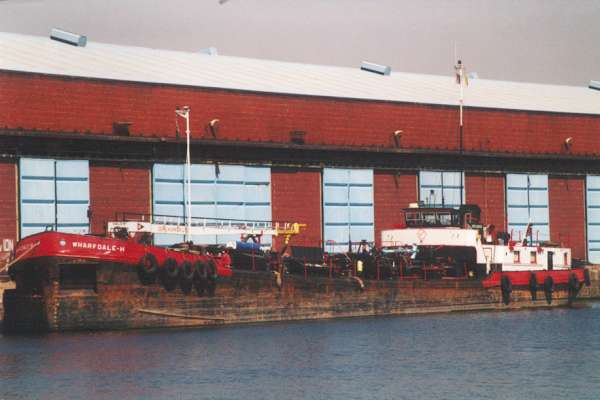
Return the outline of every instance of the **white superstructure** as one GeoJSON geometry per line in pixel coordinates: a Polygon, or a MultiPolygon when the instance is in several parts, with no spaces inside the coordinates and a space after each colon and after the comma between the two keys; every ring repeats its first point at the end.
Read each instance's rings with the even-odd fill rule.
{"type": "Polygon", "coordinates": [[[538,246],[527,246],[520,243],[502,245],[483,243],[479,231],[475,229],[450,228],[407,228],[382,231],[382,247],[410,247],[429,246],[468,247],[476,249],[476,263],[488,265],[488,269],[493,264],[501,265],[503,271],[539,270],[558,269],[570,269],[571,261],[571,250],[567,248],[538,246]]]}

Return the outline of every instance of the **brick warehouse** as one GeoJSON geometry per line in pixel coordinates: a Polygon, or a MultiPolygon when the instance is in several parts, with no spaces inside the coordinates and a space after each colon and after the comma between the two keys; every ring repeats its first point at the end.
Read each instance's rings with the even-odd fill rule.
{"type": "Polygon", "coordinates": [[[461,141],[458,126],[458,88],[452,76],[445,77],[395,73],[385,76],[348,68],[306,65],[90,43],[80,48],[44,38],[0,33],[0,177],[3,187],[0,205],[0,237],[6,252],[17,239],[50,226],[67,231],[100,233],[117,212],[127,212],[183,215],[183,164],[185,157],[185,137],[182,121],[177,133],[174,110],[179,105],[191,106],[194,215],[300,221],[308,224],[306,232],[295,240],[296,244],[315,245],[333,241],[344,249],[349,239],[377,241],[380,231],[396,224],[402,208],[415,201],[456,206],[462,201],[481,205],[483,221],[519,236],[529,220],[533,222],[538,239],[559,242],[572,248],[574,257],[600,262],[600,94],[586,88],[475,80],[465,90],[464,128],[461,141]],[[220,120],[211,130],[209,121],[220,120]]]}

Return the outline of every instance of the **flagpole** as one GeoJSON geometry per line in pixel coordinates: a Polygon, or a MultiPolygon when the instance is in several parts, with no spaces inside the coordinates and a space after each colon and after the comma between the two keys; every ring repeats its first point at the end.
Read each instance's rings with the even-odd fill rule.
{"type": "Polygon", "coordinates": [[[464,68],[460,60],[458,62],[459,84],[460,91],[459,104],[459,136],[460,138],[459,151],[462,155],[463,149],[463,112],[464,94],[464,90],[463,86],[465,77],[464,74],[464,68]]]}
{"type": "Polygon", "coordinates": [[[190,144],[190,139],[189,116],[189,107],[186,111],[186,156],[187,178],[187,227],[186,231],[187,241],[191,241],[191,216],[192,218],[191,209],[191,167],[190,144]]]}
{"type": "Polygon", "coordinates": [[[176,114],[180,116],[186,120],[186,177],[185,182],[187,189],[187,197],[185,202],[186,208],[186,230],[185,241],[191,241],[191,221],[192,217],[191,210],[191,168],[190,145],[190,127],[189,116],[190,110],[189,106],[184,106],[181,110],[178,108],[175,109],[176,114]]]}
{"type": "MultiPolygon", "coordinates": [[[[458,60],[456,67],[455,65],[457,83],[459,84],[459,154],[462,155],[464,150],[463,135],[463,114],[464,94],[464,90],[463,85],[467,83],[467,78],[465,74],[465,70],[461,60],[458,60]]],[[[464,166],[463,169],[460,173],[460,204],[463,205],[463,182],[464,166]]]]}

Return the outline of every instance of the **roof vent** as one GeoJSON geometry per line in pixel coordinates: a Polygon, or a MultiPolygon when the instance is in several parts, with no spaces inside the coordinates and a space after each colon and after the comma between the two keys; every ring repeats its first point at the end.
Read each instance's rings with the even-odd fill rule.
{"type": "Polygon", "coordinates": [[[54,40],[69,44],[75,46],[81,47],[85,47],[87,42],[87,37],[82,35],[77,34],[62,30],[61,29],[53,28],[51,31],[50,39],[54,40]]]}
{"type": "Polygon", "coordinates": [[[600,81],[596,81],[592,80],[591,82],[590,80],[589,88],[592,89],[596,90],[600,90],[600,81]]]}
{"type": "Polygon", "coordinates": [[[391,67],[389,66],[381,65],[365,61],[364,60],[361,64],[361,70],[362,70],[382,75],[390,75],[391,71],[391,67]]]}
{"type": "Polygon", "coordinates": [[[116,121],[114,122],[113,123],[113,135],[120,136],[129,136],[130,132],[129,128],[132,123],[130,122],[116,121]]]}
{"type": "Polygon", "coordinates": [[[300,145],[305,143],[305,139],[306,133],[305,131],[295,130],[290,132],[290,141],[295,144],[299,144],[300,145]]]}
{"type": "Polygon", "coordinates": [[[215,56],[218,55],[218,51],[216,47],[211,47],[213,46],[199,50],[201,54],[211,55],[215,56]]]}

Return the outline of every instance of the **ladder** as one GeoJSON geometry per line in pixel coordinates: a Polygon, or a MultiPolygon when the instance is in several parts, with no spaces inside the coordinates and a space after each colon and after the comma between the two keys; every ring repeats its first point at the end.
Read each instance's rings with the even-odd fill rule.
{"type": "Polygon", "coordinates": [[[145,215],[136,220],[114,221],[108,222],[107,226],[109,234],[114,236],[116,232],[125,230],[131,235],[137,233],[193,235],[240,235],[252,236],[270,235],[277,236],[284,235],[288,241],[290,236],[298,234],[302,228],[306,227],[306,224],[285,222],[259,221],[250,220],[246,221],[216,218],[209,218],[193,217],[188,231],[185,217],[159,215],[161,216],[151,216],[151,222],[146,221],[145,215]]]}

